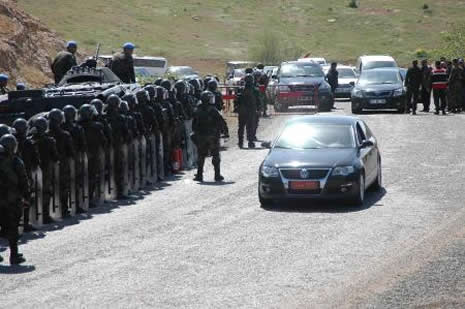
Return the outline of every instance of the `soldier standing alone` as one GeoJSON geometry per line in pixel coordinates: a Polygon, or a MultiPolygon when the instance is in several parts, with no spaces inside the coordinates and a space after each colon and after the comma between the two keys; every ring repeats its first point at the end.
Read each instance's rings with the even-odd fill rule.
{"type": "Polygon", "coordinates": [[[136,81],[134,67],[133,53],[135,46],[133,43],[128,42],[123,45],[123,52],[114,55],[108,66],[124,83],[135,83],[136,81]]]}
{"type": "Polygon", "coordinates": [[[76,59],[75,54],[77,50],[77,43],[74,41],[69,41],[67,44],[67,51],[61,51],[55,58],[51,66],[51,69],[54,75],[56,85],[61,81],[64,76],[73,66],[77,66],[77,62],[76,59]]]}
{"type": "Polygon", "coordinates": [[[412,63],[412,67],[407,70],[405,81],[405,85],[407,88],[407,110],[409,113],[411,108],[412,114],[416,116],[416,112],[419,95],[420,88],[422,81],[422,72],[418,65],[418,61],[414,60],[412,63]],[[413,102],[411,101],[413,97],[413,102]]]}

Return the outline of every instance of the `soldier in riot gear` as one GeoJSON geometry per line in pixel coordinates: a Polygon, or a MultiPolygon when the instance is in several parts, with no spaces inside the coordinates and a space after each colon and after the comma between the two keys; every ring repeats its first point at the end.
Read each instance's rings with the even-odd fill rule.
{"type": "Polygon", "coordinates": [[[99,153],[102,152],[109,143],[104,133],[104,127],[102,123],[96,120],[97,112],[94,106],[89,104],[83,104],[79,110],[79,124],[83,129],[86,138],[88,162],[89,188],[89,199],[94,200],[97,185],[100,175],[104,172],[99,164],[99,153]]]}
{"type": "Polygon", "coordinates": [[[52,109],[49,113],[49,129],[48,134],[55,139],[60,163],[60,200],[62,207],[62,217],[69,216],[69,212],[68,207],[69,207],[68,198],[70,195],[70,179],[69,160],[74,159],[75,155],[73,140],[70,133],[62,129],[62,125],[64,124],[64,113],[58,109],[52,109]]]}
{"type": "Polygon", "coordinates": [[[134,94],[130,93],[123,95],[122,99],[128,103],[129,110],[128,114],[132,117],[133,117],[136,123],[135,136],[137,138],[145,134],[146,130],[144,120],[140,111],[139,110],[138,102],[137,98],[134,94]]]}
{"type": "Polygon", "coordinates": [[[9,133],[0,138],[0,144],[3,148],[0,148],[0,179],[2,180],[0,183],[0,217],[2,230],[5,229],[4,234],[9,242],[10,254],[10,265],[25,263],[25,258],[18,251],[18,246],[19,234],[18,229],[23,210],[23,206],[28,203],[30,196],[30,190],[28,178],[26,174],[26,170],[23,162],[17,154],[18,143],[15,137],[9,133]]]}
{"type": "Polygon", "coordinates": [[[212,156],[212,161],[215,172],[215,181],[223,181],[224,179],[220,172],[220,137],[222,131],[226,132],[226,138],[228,135],[227,124],[215,106],[215,95],[209,91],[204,91],[201,96],[201,103],[194,115],[193,124],[193,140],[197,147],[199,155],[197,165],[198,168],[196,176],[194,180],[201,182],[203,181],[203,171],[205,159],[210,152],[212,156]]]}
{"type": "Polygon", "coordinates": [[[10,134],[14,133],[13,128],[9,127],[9,126],[4,124],[0,124],[0,137],[4,136],[2,135],[10,134]]]}
{"type": "Polygon", "coordinates": [[[134,83],[136,82],[134,66],[133,53],[135,45],[129,42],[128,42],[123,45],[123,52],[114,55],[108,66],[124,83],[134,83]]]}
{"type": "Polygon", "coordinates": [[[38,146],[40,158],[40,166],[42,170],[43,196],[43,213],[44,223],[52,223],[53,221],[50,215],[50,200],[52,196],[52,190],[53,170],[52,165],[59,161],[59,157],[55,139],[47,134],[48,123],[46,119],[41,116],[33,121],[31,130],[33,142],[38,146]]]}
{"type": "Polygon", "coordinates": [[[244,130],[245,128],[247,133],[248,147],[251,148],[255,148],[255,130],[256,120],[255,120],[257,108],[259,104],[259,98],[256,87],[254,85],[254,78],[251,74],[247,74],[244,79],[245,85],[243,90],[236,100],[239,121],[238,132],[238,144],[239,148],[243,148],[244,136],[244,130]]]}
{"type": "MultiPolygon", "coordinates": [[[[23,160],[25,167],[29,183],[32,183],[32,170],[36,169],[40,164],[40,157],[37,145],[34,142],[31,137],[27,137],[28,129],[28,124],[26,120],[21,118],[18,118],[13,122],[12,127],[15,129],[16,133],[14,134],[17,140],[18,144],[18,149],[17,153],[19,157],[23,160]]],[[[24,223],[24,231],[28,232],[37,230],[30,224],[29,212],[29,208],[24,208],[24,215],[23,219],[24,223]]]]}
{"type": "Polygon", "coordinates": [[[200,96],[202,92],[201,85],[198,79],[192,79],[188,81],[194,88],[194,94],[193,92],[194,97],[198,100],[200,100],[200,96]]]}
{"type": "Polygon", "coordinates": [[[188,89],[189,87],[188,85],[185,81],[179,80],[175,83],[174,87],[176,90],[176,98],[181,104],[183,108],[184,115],[186,120],[190,120],[193,116],[194,108],[193,102],[191,98],[188,93],[188,89]]]}
{"type": "Polygon", "coordinates": [[[161,86],[161,84],[163,80],[162,78],[159,78],[154,81],[154,85],[159,86],[161,86]]]}
{"type": "Polygon", "coordinates": [[[216,108],[220,111],[222,111],[224,107],[224,103],[223,101],[222,94],[219,90],[218,92],[218,82],[215,80],[217,79],[210,79],[210,81],[208,83],[208,87],[207,89],[215,95],[215,104],[216,108]]]}
{"type": "Polygon", "coordinates": [[[73,66],[77,66],[77,63],[75,54],[77,50],[77,43],[74,41],[69,41],[67,44],[67,50],[59,53],[54,60],[51,66],[51,69],[54,75],[56,85],[61,81],[64,76],[73,66]]]}
{"type": "Polygon", "coordinates": [[[106,103],[106,118],[108,122],[112,129],[113,137],[113,147],[115,155],[115,178],[117,189],[118,198],[124,199],[128,197],[123,194],[124,186],[124,175],[123,171],[125,162],[124,161],[123,145],[127,143],[129,139],[127,123],[125,117],[121,115],[119,109],[121,102],[120,98],[116,95],[112,94],[107,98],[106,103]]]}
{"type": "Polygon", "coordinates": [[[9,90],[7,87],[8,82],[9,78],[6,74],[0,74],[0,95],[8,94],[9,90]]]}
{"type": "Polygon", "coordinates": [[[96,121],[102,124],[105,137],[108,144],[112,144],[113,137],[112,136],[112,129],[110,125],[105,117],[103,113],[103,109],[104,105],[101,99],[94,99],[90,102],[90,106],[91,105],[95,108],[96,114],[93,116],[96,121]]]}

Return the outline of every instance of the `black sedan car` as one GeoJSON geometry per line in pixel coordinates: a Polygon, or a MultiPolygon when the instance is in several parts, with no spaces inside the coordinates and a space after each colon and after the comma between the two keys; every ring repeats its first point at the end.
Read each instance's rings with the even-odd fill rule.
{"type": "Polygon", "coordinates": [[[357,205],[362,205],[365,197],[365,192],[368,187],[378,189],[382,187],[382,179],[381,156],[376,139],[366,124],[358,118],[349,116],[330,116],[317,115],[299,117],[289,121],[276,139],[271,143],[263,143],[264,147],[271,148],[260,167],[259,172],[258,194],[261,206],[270,206],[275,200],[292,199],[335,199],[347,201],[357,205]]]}
{"type": "Polygon", "coordinates": [[[379,68],[381,69],[364,70],[352,91],[351,96],[352,108],[352,112],[356,114],[360,113],[365,110],[395,109],[402,113],[405,111],[406,92],[403,85],[403,80],[400,73],[399,68],[379,68]]]}

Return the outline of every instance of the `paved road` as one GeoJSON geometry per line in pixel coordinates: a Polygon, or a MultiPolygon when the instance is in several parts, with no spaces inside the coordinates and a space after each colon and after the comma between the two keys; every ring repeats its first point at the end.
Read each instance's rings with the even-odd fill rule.
{"type": "MultiPolygon", "coordinates": [[[[336,203],[316,203],[308,205],[280,205],[268,210],[260,208],[257,196],[257,169],[267,150],[240,150],[233,146],[223,156],[223,171],[227,181],[222,186],[211,183],[200,185],[192,182],[193,172],[189,172],[155,191],[140,195],[137,200],[107,206],[92,213],[91,218],[80,217],[78,221],[68,221],[43,233],[28,236],[27,241],[21,248],[28,260],[28,265],[14,268],[0,263],[0,308],[81,308],[178,307],[201,308],[299,308],[360,307],[375,308],[416,307],[432,308],[465,306],[465,206],[464,202],[465,142],[465,115],[438,116],[420,113],[417,117],[385,113],[362,115],[379,139],[383,156],[385,191],[369,194],[364,208],[352,208],[336,203]]],[[[290,115],[263,120],[260,137],[270,139],[290,115]]],[[[338,103],[336,113],[349,113],[348,103],[338,103]]],[[[208,166],[207,179],[213,179],[212,167],[208,166]]]]}

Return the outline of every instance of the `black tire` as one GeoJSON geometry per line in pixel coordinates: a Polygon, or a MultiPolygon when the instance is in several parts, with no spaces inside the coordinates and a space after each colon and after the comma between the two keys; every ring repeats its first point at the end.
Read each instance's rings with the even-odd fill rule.
{"type": "Polygon", "coordinates": [[[359,177],[358,190],[358,191],[357,195],[352,198],[350,202],[351,205],[359,207],[363,207],[364,206],[365,194],[365,178],[363,173],[361,173],[359,177]]]}
{"type": "Polygon", "coordinates": [[[360,108],[354,107],[354,105],[352,101],[351,103],[351,110],[353,114],[361,114],[362,112],[362,110],[360,108]]]}
{"type": "Polygon", "coordinates": [[[400,114],[404,114],[405,112],[405,108],[403,107],[399,108],[398,107],[398,111],[400,114]]]}
{"type": "Polygon", "coordinates": [[[371,189],[374,191],[378,191],[382,189],[383,188],[382,181],[382,170],[381,159],[379,158],[378,157],[377,175],[377,177],[374,183],[372,184],[370,189],[371,189]]]}
{"type": "Polygon", "coordinates": [[[262,208],[267,208],[273,205],[273,200],[264,198],[260,195],[260,193],[258,194],[259,198],[259,202],[260,202],[262,208]]]}

